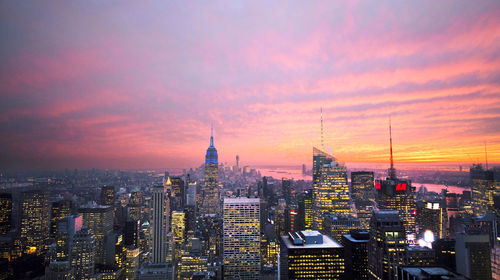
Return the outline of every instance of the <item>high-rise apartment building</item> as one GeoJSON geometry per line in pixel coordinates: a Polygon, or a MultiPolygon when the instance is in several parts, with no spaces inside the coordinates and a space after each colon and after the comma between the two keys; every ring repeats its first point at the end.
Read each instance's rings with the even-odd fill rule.
{"type": "Polygon", "coordinates": [[[224,271],[224,279],[259,279],[260,275],[260,267],[261,263],[260,258],[260,202],[258,198],[225,198],[223,206],[223,249],[224,271]]]}
{"type": "Polygon", "coordinates": [[[345,166],[338,163],[332,156],[315,149],[315,153],[319,153],[313,157],[313,161],[324,162],[328,162],[319,167],[317,174],[315,164],[313,164],[313,193],[314,204],[313,209],[313,229],[322,230],[323,225],[323,221],[326,215],[350,215],[350,200],[349,189],[347,179],[347,171],[345,166]],[[315,174],[320,177],[315,184],[314,179],[315,174]]]}
{"type": "Polygon", "coordinates": [[[322,234],[317,231],[302,231],[298,232],[290,232],[286,235],[281,236],[280,263],[280,279],[344,279],[345,267],[344,248],[337,242],[328,236],[322,234]]]}
{"type": "Polygon", "coordinates": [[[82,217],[83,223],[83,228],[91,229],[92,233],[95,237],[95,244],[96,250],[95,262],[99,264],[105,264],[105,239],[107,235],[111,233],[113,229],[113,225],[114,215],[113,207],[109,206],[99,205],[88,205],[79,209],[79,213],[82,217]]]}
{"type": "Polygon", "coordinates": [[[399,215],[398,211],[393,211],[374,211],[370,225],[370,239],[368,243],[368,271],[370,279],[385,280],[395,280],[397,276],[397,267],[404,264],[405,250],[407,244],[406,233],[403,222],[399,215]]]}
{"type": "Polygon", "coordinates": [[[210,145],[207,150],[205,160],[205,185],[203,190],[204,196],[202,202],[202,206],[200,210],[201,214],[216,214],[220,213],[220,205],[219,190],[218,181],[219,177],[218,162],[218,156],[216,148],[214,147],[213,136],[213,130],[210,140],[210,145]]]}
{"type": "Polygon", "coordinates": [[[19,209],[20,237],[25,240],[25,249],[36,254],[42,254],[46,248],[49,235],[49,225],[50,221],[49,217],[50,213],[49,206],[48,195],[45,191],[39,190],[29,190],[20,192],[19,209]]]}

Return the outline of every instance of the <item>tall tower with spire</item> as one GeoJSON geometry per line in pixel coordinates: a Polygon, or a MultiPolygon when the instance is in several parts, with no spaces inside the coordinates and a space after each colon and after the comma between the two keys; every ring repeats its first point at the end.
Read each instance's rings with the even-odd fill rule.
{"type": "Polygon", "coordinates": [[[384,180],[376,180],[375,183],[376,199],[377,205],[380,210],[395,210],[399,211],[399,215],[403,221],[406,232],[409,239],[415,239],[415,212],[416,208],[415,201],[415,187],[412,185],[410,180],[402,179],[397,178],[393,160],[392,137],[392,129],[391,120],[389,117],[390,154],[390,167],[388,170],[388,177],[384,180]]]}
{"type": "Polygon", "coordinates": [[[207,150],[205,160],[205,186],[203,191],[204,197],[200,210],[201,214],[218,214],[220,210],[220,203],[218,181],[219,174],[218,169],[218,156],[216,148],[214,147],[213,126],[211,129],[210,145],[207,150]]]}

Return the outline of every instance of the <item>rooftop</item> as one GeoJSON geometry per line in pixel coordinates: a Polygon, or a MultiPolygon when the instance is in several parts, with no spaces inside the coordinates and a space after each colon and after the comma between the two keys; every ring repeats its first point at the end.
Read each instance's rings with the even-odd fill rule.
{"type": "Polygon", "coordinates": [[[300,245],[295,245],[291,239],[289,235],[285,235],[281,236],[281,238],[288,249],[301,249],[324,248],[343,248],[340,244],[327,235],[323,235],[317,231],[300,231],[301,235],[303,235],[306,239],[304,243],[300,245]],[[322,243],[318,244],[319,243],[312,243],[314,244],[306,243],[310,236],[314,240],[319,237],[322,238],[322,243]]]}
{"type": "Polygon", "coordinates": [[[259,204],[261,199],[257,198],[238,197],[236,197],[238,198],[224,198],[224,204],[259,204]]]}

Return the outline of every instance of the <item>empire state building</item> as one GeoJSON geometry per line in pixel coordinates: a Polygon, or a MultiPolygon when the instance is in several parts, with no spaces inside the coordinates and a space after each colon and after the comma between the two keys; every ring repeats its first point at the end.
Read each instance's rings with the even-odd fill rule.
{"type": "Polygon", "coordinates": [[[205,182],[204,195],[203,206],[201,210],[202,214],[218,214],[220,211],[220,204],[218,182],[219,173],[218,170],[218,156],[217,151],[213,143],[213,128],[210,140],[210,145],[207,150],[205,160],[205,182]]]}

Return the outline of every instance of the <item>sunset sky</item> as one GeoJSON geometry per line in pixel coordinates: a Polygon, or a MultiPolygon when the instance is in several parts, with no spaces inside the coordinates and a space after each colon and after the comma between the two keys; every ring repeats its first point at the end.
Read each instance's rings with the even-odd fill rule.
{"type": "Polygon", "coordinates": [[[458,163],[483,162],[486,142],[489,162],[500,162],[500,1],[351,1],[343,3],[303,1],[292,2],[268,1],[136,1],[132,2],[112,1],[1,1],[0,9],[0,169],[114,168],[182,168],[198,166],[203,162],[212,124],[220,162],[233,163],[237,153],[244,165],[289,165],[312,164],[312,146],[320,146],[320,108],[323,107],[325,146],[344,162],[388,162],[388,121],[392,118],[395,162],[447,162],[458,163]]]}

